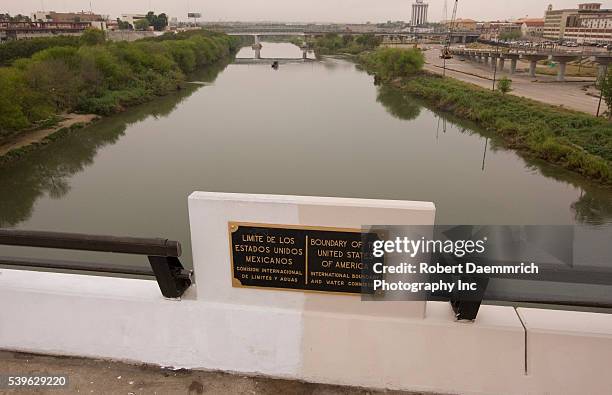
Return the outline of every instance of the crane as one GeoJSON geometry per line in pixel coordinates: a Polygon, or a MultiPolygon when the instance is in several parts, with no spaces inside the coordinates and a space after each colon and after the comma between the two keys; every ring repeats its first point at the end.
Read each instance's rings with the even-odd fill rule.
{"type": "Polygon", "coordinates": [[[449,26],[448,32],[444,47],[440,56],[440,58],[445,59],[451,59],[452,55],[450,49],[452,38],[452,34],[454,30],[454,26],[456,21],[456,17],[458,4],[458,0],[455,0],[452,16],[449,26]]]}

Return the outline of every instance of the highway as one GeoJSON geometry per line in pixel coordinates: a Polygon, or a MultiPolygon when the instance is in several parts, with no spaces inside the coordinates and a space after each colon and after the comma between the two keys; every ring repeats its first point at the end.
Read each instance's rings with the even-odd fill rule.
{"type": "MultiPolygon", "coordinates": [[[[508,65],[505,72],[497,73],[497,79],[506,76],[513,81],[511,94],[531,99],[552,105],[559,106],[591,114],[596,114],[598,103],[598,98],[587,94],[585,87],[592,86],[594,79],[567,77],[567,82],[557,82],[554,76],[538,75],[536,81],[530,78],[526,70],[521,68],[523,64],[519,63],[519,68],[515,75],[510,76],[508,65]]],[[[469,61],[462,61],[457,57],[446,61],[447,71],[448,76],[486,88],[492,89],[493,72],[490,66],[469,61]]],[[[429,49],[425,51],[426,64],[425,69],[433,73],[442,74],[443,60],[439,58],[441,46],[428,46],[429,49]]],[[[597,91],[592,87],[588,89],[594,95],[597,91]]]]}

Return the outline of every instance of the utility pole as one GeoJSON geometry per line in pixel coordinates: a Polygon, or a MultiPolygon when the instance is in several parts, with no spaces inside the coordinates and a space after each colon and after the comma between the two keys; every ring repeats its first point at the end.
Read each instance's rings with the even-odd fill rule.
{"type": "Polygon", "coordinates": [[[448,28],[448,32],[444,47],[442,51],[441,57],[443,58],[443,77],[447,76],[446,75],[446,59],[452,58],[450,50],[451,45],[452,41],[452,36],[456,19],[458,0],[455,0],[452,17],[448,28]]]}
{"type": "Polygon", "coordinates": [[[446,75],[446,58],[444,58],[443,61],[443,77],[447,76],[446,75]]]}
{"type": "MultiPolygon", "coordinates": [[[[494,65],[493,84],[492,89],[493,93],[495,91],[496,77],[498,60],[496,56],[493,60],[494,61],[494,65]]],[[[499,56],[499,43],[500,42],[496,41],[496,55],[499,56]]]]}
{"type": "Polygon", "coordinates": [[[605,72],[604,76],[599,83],[600,85],[600,92],[599,99],[596,116],[599,117],[600,115],[601,105],[602,101],[604,84],[607,80],[608,70],[608,65],[606,65],[605,68],[605,72]]]}

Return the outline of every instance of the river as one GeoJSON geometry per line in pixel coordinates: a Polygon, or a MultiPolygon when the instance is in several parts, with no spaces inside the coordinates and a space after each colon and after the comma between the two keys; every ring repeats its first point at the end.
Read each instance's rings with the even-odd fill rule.
{"type": "MultiPolygon", "coordinates": [[[[437,222],[441,224],[587,224],[595,229],[612,226],[612,191],[574,174],[501,148],[494,136],[469,123],[459,121],[393,89],[376,87],[371,77],[346,59],[326,58],[320,61],[285,63],[275,70],[268,64],[234,64],[207,70],[191,77],[199,83],[189,85],[186,89],[105,119],[44,146],[0,168],[0,227],[121,235],[165,237],[180,240],[184,247],[184,262],[190,267],[190,253],[187,196],[195,190],[433,201],[437,208],[437,222]]],[[[290,43],[263,43],[262,57],[301,58],[301,50],[290,43]]],[[[253,58],[252,48],[243,48],[237,57],[253,58]]],[[[44,255],[66,257],[66,251],[50,251],[44,255]]],[[[71,253],[78,259],[96,254],[71,253]]],[[[146,265],[144,259],[120,258],[146,265]]],[[[3,248],[3,256],[16,249],[3,248]]]]}

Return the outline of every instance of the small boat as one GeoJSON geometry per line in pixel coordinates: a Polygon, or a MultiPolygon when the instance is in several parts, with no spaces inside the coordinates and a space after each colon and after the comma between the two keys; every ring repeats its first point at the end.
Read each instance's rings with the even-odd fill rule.
{"type": "Polygon", "coordinates": [[[273,62],[271,67],[276,70],[277,69],[279,68],[279,62],[277,61],[275,61],[273,62]]]}

